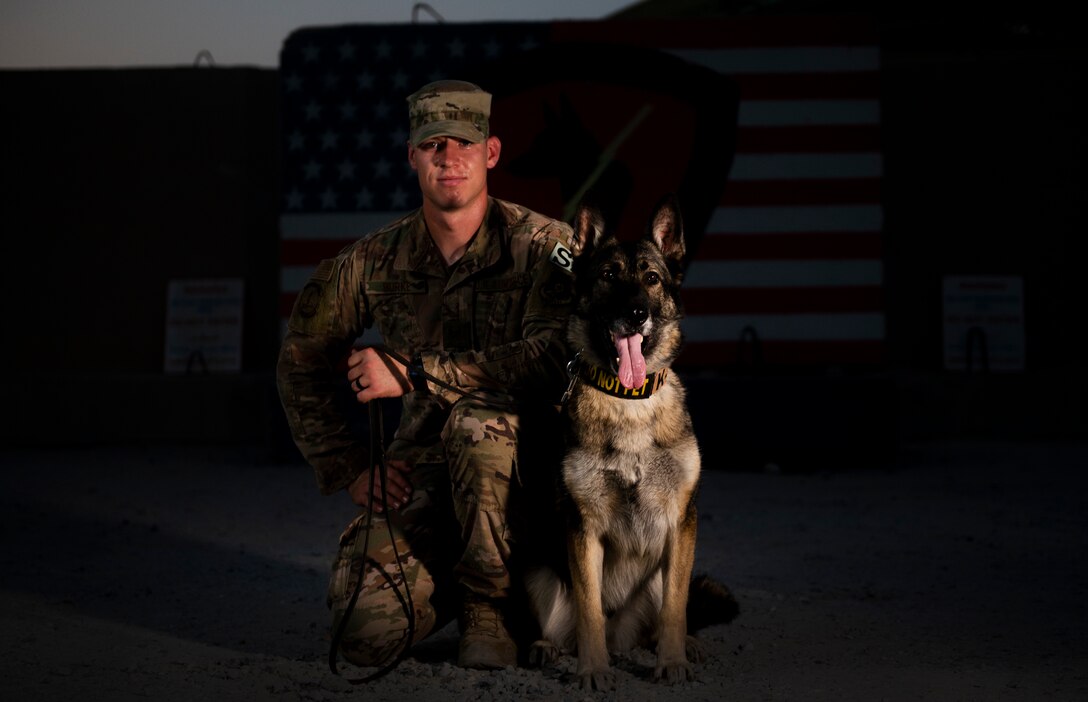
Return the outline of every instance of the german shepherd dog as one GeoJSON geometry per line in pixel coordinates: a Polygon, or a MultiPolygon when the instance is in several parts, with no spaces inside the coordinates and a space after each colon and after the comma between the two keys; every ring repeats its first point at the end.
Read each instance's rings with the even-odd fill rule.
{"type": "MultiPolygon", "coordinates": [[[[583,205],[575,220],[575,306],[569,320],[568,341],[579,352],[577,376],[567,403],[568,445],[561,472],[560,507],[567,521],[566,560],[527,570],[527,592],[542,635],[530,648],[530,663],[552,663],[561,652],[578,652],[577,678],[584,689],[613,690],[616,680],[608,652],[656,644],[657,659],[654,677],[672,683],[694,679],[691,661],[701,659],[701,646],[688,632],[687,612],[696,541],[696,493],[700,472],[700,457],[681,382],[668,371],[681,346],[679,285],[685,248],[681,217],[676,199],[669,197],[655,211],[647,236],[636,242],[623,242],[606,230],[598,211],[583,205]]],[[[693,588],[711,591],[721,621],[733,618],[736,603],[725,588],[705,578],[693,588]]]]}

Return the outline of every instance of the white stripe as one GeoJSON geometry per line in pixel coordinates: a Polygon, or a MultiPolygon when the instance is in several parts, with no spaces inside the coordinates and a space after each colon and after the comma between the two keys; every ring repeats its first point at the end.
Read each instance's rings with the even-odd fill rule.
{"type": "Polygon", "coordinates": [[[738,107],[737,125],[741,127],[769,127],[839,125],[862,125],[879,124],[881,113],[879,100],[742,100],[738,107]]]}
{"type": "Polygon", "coordinates": [[[853,154],[831,153],[798,154],[794,153],[780,154],[736,154],[728,179],[739,181],[812,179],[875,178],[882,177],[882,154],[875,152],[853,154]]]}
{"type": "Polygon", "coordinates": [[[687,289],[704,288],[743,288],[863,286],[878,286],[882,284],[882,260],[790,260],[760,261],[696,260],[691,262],[683,283],[687,289]]]}
{"type": "MultiPolygon", "coordinates": [[[[786,287],[869,286],[881,285],[882,281],[882,262],[878,260],[748,261],[695,260],[689,265],[684,282],[685,288],[786,287]]],[[[302,289],[316,268],[316,264],[294,266],[286,265],[281,268],[281,292],[296,293],[302,289]]]]}
{"type": "Polygon", "coordinates": [[[739,49],[666,49],[665,51],[689,62],[708,67],[721,73],[733,74],[868,72],[880,70],[880,52],[877,46],[834,47],[749,48],[739,49]]]}
{"type": "Polygon", "coordinates": [[[308,281],[316,268],[317,264],[315,263],[311,265],[282,265],[281,272],[280,290],[284,293],[296,293],[300,291],[308,281]]]}
{"type": "Polygon", "coordinates": [[[778,233],[857,232],[880,232],[883,224],[883,209],[881,205],[866,205],[787,206],[771,207],[753,207],[749,206],[719,207],[714,210],[706,229],[706,235],[778,233]]]}
{"type": "Polygon", "coordinates": [[[297,214],[287,213],[280,217],[281,240],[308,240],[341,239],[347,242],[355,241],[369,232],[382,228],[403,216],[406,212],[367,212],[351,213],[297,214]]]}
{"type": "Polygon", "coordinates": [[[696,315],[685,318],[682,323],[685,341],[696,342],[738,341],[745,326],[752,326],[761,341],[868,341],[883,340],[885,331],[884,315],[880,313],[828,313],[824,314],[696,315]]]}

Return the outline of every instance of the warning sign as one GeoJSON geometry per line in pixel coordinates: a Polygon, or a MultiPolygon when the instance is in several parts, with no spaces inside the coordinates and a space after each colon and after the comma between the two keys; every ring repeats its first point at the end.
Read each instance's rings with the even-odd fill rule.
{"type": "Polygon", "coordinates": [[[198,280],[172,280],[168,286],[165,345],[165,373],[172,374],[241,372],[242,315],[244,299],[242,278],[198,280]]]}
{"type": "Polygon", "coordinates": [[[945,276],[943,284],[944,350],[944,367],[948,370],[987,370],[997,372],[1019,372],[1025,369],[1025,345],[1023,299],[1023,279],[1019,276],[945,276]]]}

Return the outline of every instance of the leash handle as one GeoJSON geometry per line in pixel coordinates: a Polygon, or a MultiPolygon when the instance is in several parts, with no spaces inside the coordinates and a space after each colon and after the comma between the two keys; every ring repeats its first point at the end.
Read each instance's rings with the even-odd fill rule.
{"type": "MultiPolygon", "coordinates": [[[[464,398],[472,399],[492,408],[510,411],[517,409],[509,402],[502,402],[486,398],[479,393],[467,392],[428,373],[423,368],[418,368],[417,373],[429,382],[464,398]]],[[[378,353],[385,355],[391,358],[407,368],[412,368],[412,363],[408,359],[383,345],[370,346],[378,353]]]]}

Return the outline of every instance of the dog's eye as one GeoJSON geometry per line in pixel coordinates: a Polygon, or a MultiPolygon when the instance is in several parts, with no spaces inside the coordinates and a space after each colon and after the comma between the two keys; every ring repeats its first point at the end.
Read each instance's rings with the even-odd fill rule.
{"type": "Polygon", "coordinates": [[[614,270],[609,268],[607,268],[600,271],[600,279],[607,281],[612,281],[616,279],[616,274],[614,270]]]}
{"type": "Polygon", "coordinates": [[[655,285],[660,282],[660,278],[659,274],[653,271],[649,271],[644,277],[644,281],[646,285],[655,285]]]}

